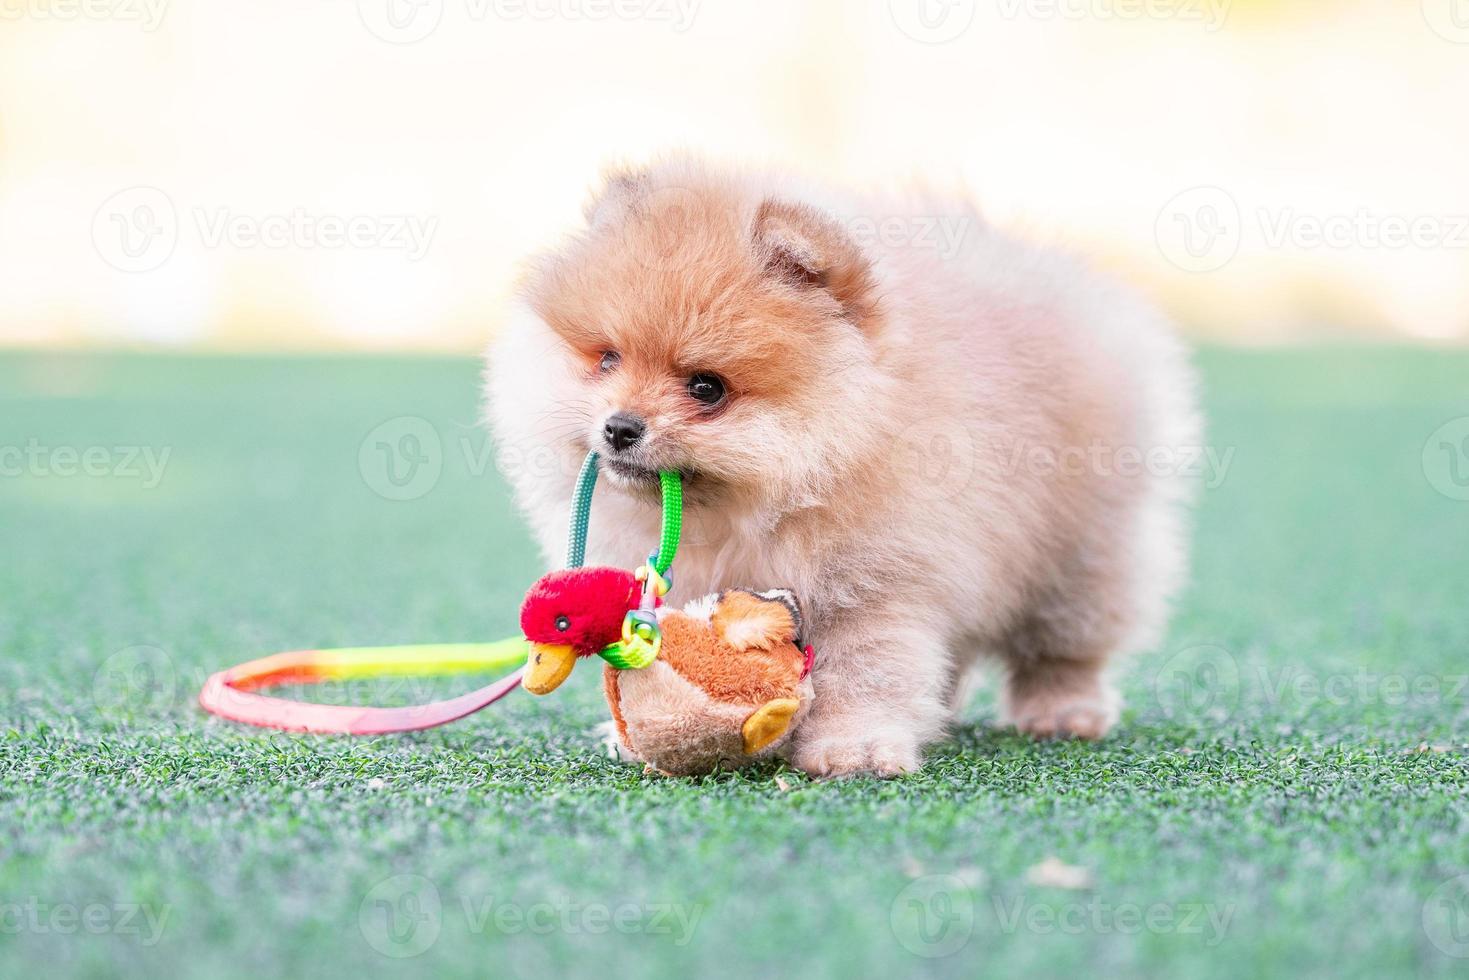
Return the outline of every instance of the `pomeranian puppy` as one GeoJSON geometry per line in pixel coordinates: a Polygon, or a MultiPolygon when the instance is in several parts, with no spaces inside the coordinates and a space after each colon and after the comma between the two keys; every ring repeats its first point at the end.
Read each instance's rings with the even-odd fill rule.
{"type": "Polygon", "coordinates": [[[511,314],[487,361],[487,411],[504,471],[551,562],[560,562],[575,475],[589,449],[602,454],[604,479],[593,510],[587,561],[635,568],[657,543],[660,514],[657,471],[677,469],[685,480],[685,533],[673,573],[673,601],[738,587],[791,589],[800,597],[816,652],[813,708],[785,753],[813,776],[912,771],[960,704],[965,674],[986,654],[1004,667],[1003,709],[1009,722],[1035,736],[1101,738],[1118,717],[1118,699],[1103,670],[1113,657],[1156,641],[1184,569],[1189,480],[1174,462],[1199,446],[1193,377],[1186,353],[1157,312],[1066,255],[1021,243],[988,226],[969,203],[924,191],[863,197],[676,157],[645,169],[615,172],[586,208],[586,225],[559,248],[530,262],[511,314]]]}

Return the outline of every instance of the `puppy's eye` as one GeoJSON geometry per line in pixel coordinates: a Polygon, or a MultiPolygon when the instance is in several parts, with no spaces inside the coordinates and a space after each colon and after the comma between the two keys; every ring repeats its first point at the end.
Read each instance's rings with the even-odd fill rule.
{"type": "Polygon", "coordinates": [[[568,630],[570,626],[570,621],[568,617],[563,615],[557,617],[554,623],[555,628],[557,631],[564,632],[568,630]]]}
{"type": "Polygon", "coordinates": [[[716,375],[708,373],[698,373],[691,376],[687,383],[687,391],[693,399],[707,406],[717,405],[726,398],[726,389],[723,380],[716,375]]]}
{"type": "Polygon", "coordinates": [[[601,356],[598,367],[599,371],[604,373],[609,372],[614,369],[620,364],[621,356],[617,351],[604,351],[601,356]]]}

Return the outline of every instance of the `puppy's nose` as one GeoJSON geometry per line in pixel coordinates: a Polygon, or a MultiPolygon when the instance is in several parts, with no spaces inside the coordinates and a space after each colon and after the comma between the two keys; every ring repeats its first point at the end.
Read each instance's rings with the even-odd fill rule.
{"type": "Polygon", "coordinates": [[[636,444],[646,432],[646,426],[642,419],[626,413],[617,412],[608,419],[604,427],[604,439],[614,451],[622,451],[636,444]]]}

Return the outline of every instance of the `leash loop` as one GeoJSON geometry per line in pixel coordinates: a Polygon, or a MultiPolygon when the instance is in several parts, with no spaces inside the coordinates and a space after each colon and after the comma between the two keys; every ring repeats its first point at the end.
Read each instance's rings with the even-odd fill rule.
{"type": "MultiPolygon", "coordinates": [[[[292,651],[260,658],[211,675],[200,692],[199,703],[207,712],[233,721],[292,732],[363,735],[415,731],[443,725],[481,710],[519,687],[528,653],[527,640],[518,636],[491,643],[292,651]],[[438,676],[485,671],[515,666],[514,672],[468,694],[427,704],[395,708],[323,704],[274,697],[255,692],[276,685],[397,676],[438,676]]],[[[663,508],[659,547],[639,573],[643,586],[643,601],[624,620],[622,640],[600,652],[609,663],[622,668],[642,668],[655,660],[662,641],[653,610],[671,585],[667,574],[677,550],[682,526],[681,478],[675,471],[659,473],[663,508]]],[[[599,472],[599,455],[593,450],[582,463],[574,489],[565,565],[574,569],[584,565],[592,499],[599,472]]]]}

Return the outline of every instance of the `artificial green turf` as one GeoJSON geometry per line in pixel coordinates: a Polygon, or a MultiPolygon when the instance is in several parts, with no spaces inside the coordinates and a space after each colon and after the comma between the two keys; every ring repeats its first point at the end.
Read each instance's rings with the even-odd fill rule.
{"type": "MultiPolygon", "coordinates": [[[[518,694],[474,718],[430,733],[356,740],[269,734],[207,719],[191,700],[208,671],[277,648],[500,637],[513,632],[518,595],[539,566],[476,427],[477,367],[471,360],[222,358],[16,354],[0,356],[0,446],[41,446],[55,471],[57,447],[142,446],[171,451],[163,479],[45,473],[0,477],[0,675],[5,723],[0,745],[0,974],[357,975],[376,970],[485,975],[1143,975],[1168,976],[1466,974],[1452,928],[1469,943],[1469,908],[1445,882],[1469,870],[1465,721],[1469,714],[1469,504],[1438,493],[1424,471],[1423,444],[1442,422],[1469,414],[1469,355],[1439,352],[1343,350],[1204,354],[1212,446],[1235,451],[1225,480],[1202,496],[1193,584],[1164,648],[1125,669],[1126,716],[1101,745],[1037,744],[991,728],[992,698],[981,697],[953,738],[910,778],[819,783],[776,767],[694,781],[661,780],[603,758],[592,728],[605,714],[593,669],[544,701],[518,694]],[[385,501],[363,476],[359,451],[368,432],[397,415],[427,418],[441,438],[443,470],[433,490],[412,501],[385,501]],[[1090,887],[1072,891],[1029,883],[1026,871],[1051,856],[1089,871],[1090,887]],[[701,916],[689,934],[662,906],[701,916]],[[90,914],[98,935],[66,916],[90,914]]],[[[464,689],[466,681],[329,690],[331,698],[398,700],[464,689]]]]}

